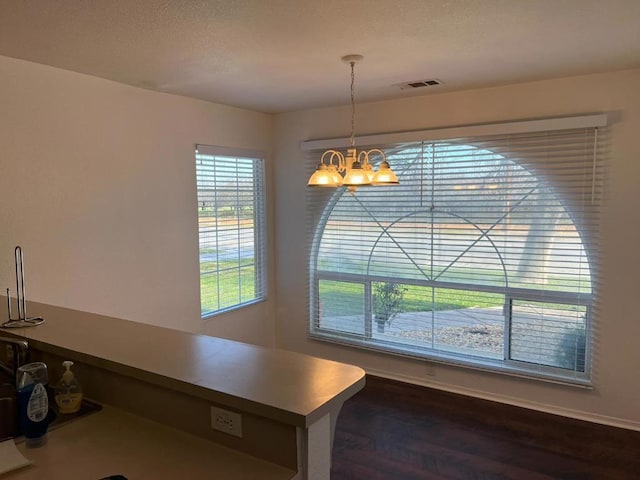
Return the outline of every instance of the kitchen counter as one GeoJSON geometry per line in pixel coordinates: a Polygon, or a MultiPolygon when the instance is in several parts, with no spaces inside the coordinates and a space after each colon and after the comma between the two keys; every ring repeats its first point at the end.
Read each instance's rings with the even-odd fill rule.
{"type": "Polygon", "coordinates": [[[120,474],[131,480],[174,480],[180,478],[195,480],[225,479],[232,480],[281,480],[290,479],[295,475],[294,471],[262,461],[203,439],[113,408],[106,407],[101,411],[69,423],[49,433],[47,445],[39,448],[27,448],[23,442],[17,445],[20,452],[34,464],[2,475],[2,480],[66,480],[73,479],[96,480],[111,475],[120,474]]]}
{"type": "Polygon", "coordinates": [[[363,387],[365,373],[361,368],[293,352],[269,348],[203,335],[198,335],[165,328],[48,305],[29,303],[28,311],[44,317],[46,322],[36,327],[0,330],[27,338],[31,347],[64,356],[73,353],[77,359],[80,354],[86,362],[169,388],[182,390],[212,401],[218,402],[295,426],[307,427],[329,411],[333,403],[344,401],[363,387]]]}
{"type": "Polygon", "coordinates": [[[296,353],[181,331],[53,306],[29,302],[28,311],[44,317],[46,322],[36,327],[0,330],[1,335],[16,335],[28,340],[33,359],[46,361],[50,367],[51,382],[57,381],[62,358],[75,361],[74,370],[90,398],[207,439],[297,472],[296,479],[329,479],[331,451],[336,420],[343,402],[364,387],[366,373],[358,367],[296,353]],[[242,414],[242,438],[214,431],[211,426],[211,405],[242,414]]]}

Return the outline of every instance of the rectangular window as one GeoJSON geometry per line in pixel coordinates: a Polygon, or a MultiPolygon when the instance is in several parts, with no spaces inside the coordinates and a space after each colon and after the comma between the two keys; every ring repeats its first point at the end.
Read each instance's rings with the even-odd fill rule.
{"type": "Polygon", "coordinates": [[[201,315],[205,317],[263,300],[266,294],[265,216],[264,159],[254,152],[243,152],[209,146],[197,145],[195,154],[196,166],[198,209],[201,315]]]}

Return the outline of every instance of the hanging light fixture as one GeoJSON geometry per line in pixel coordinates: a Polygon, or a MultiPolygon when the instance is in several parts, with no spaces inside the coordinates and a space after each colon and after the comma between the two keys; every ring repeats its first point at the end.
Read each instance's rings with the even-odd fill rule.
{"type": "Polygon", "coordinates": [[[354,66],[364,58],[360,55],[348,55],[342,57],[342,61],[349,64],[351,68],[351,83],[350,88],[351,110],[351,125],[350,146],[347,150],[346,156],[335,150],[328,150],[323,153],[317,168],[308,181],[308,186],[321,187],[337,187],[346,186],[352,192],[359,186],[374,185],[395,185],[399,184],[398,178],[391,168],[383,151],[375,148],[358,152],[355,146],[355,116],[354,83],[355,79],[354,66]],[[379,155],[382,159],[377,172],[373,168],[370,157],[379,155]]]}

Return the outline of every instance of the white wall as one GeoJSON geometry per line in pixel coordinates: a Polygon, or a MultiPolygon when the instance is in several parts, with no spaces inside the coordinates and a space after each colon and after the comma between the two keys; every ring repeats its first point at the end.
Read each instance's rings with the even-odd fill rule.
{"type": "Polygon", "coordinates": [[[637,273],[640,267],[640,70],[568,78],[446,94],[436,94],[357,106],[357,128],[359,134],[367,134],[601,112],[609,112],[612,125],[612,142],[608,204],[603,217],[602,257],[603,261],[601,301],[598,317],[594,375],[595,390],[587,390],[445,366],[427,366],[424,362],[382,355],[307,339],[307,310],[304,203],[306,178],[299,143],[303,140],[349,136],[349,107],[318,109],[277,115],[275,127],[275,158],[278,171],[288,173],[276,178],[276,245],[278,302],[277,317],[278,344],[282,347],[359,365],[369,371],[405,380],[598,421],[640,429],[640,374],[640,307],[637,301],[637,273]]]}
{"type": "Polygon", "coordinates": [[[202,321],[199,314],[198,254],[194,147],[196,143],[261,150],[267,154],[267,171],[271,171],[272,116],[172,95],[157,93],[75,73],[0,56],[0,288],[14,287],[13,248],[20,243],[24,250],[28,299],[138,321],[267,345],[273,344],[275,294],[259,305],[202,321]]]}

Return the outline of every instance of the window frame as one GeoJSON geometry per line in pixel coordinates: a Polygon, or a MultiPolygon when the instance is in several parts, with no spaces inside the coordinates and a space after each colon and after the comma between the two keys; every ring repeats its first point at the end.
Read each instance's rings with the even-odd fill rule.
{"type": "MultiPolygon", "coordinates": [[[[256,150],[196,144],[194,155],[196,171],[196,183],[198,235],[198,247],[200,315],[203,320],[231,311],[237,310],[266,300],[267,296],[267,206],[265,153],[256,150]],[[220,298],[218,297],[218,308],[205,310],[205,302],[203,293],[204,285],[203,278],[207,275],[202,272],[203,266],[202,254],[203,243],[207,241],[203,236],[202,226],[200,220],[200,211],[202,207],[201,193],[206,189],[200,187],[203,180],[199,172],[199,164],[203,164],[201,156],[212,157],[211,163],[218,161],[216,157],[228,167],[229,162],[247,161],[251,162],[253,172],[251,179],[253,192],[252,203],[253,218],[252,229],[253,264],[254,270],[252,286],[253,290],[252,298],[244,300],[241,292],[243,284],[241,279],[240,270],[247,266],[238,261],[238,301],[228,305],[220,306],[220,298]]],[[[247,245],[241,239],[240,228],[239,224],[236,228],[237,234],[237,242],[233,245],[240,256],[240,250],[247,245]]],[[[243,191],[239,191],[236,184],[236,194],[234,198],[237,205],[243,191]]],[[[210,272],[215,274],[219,280],[221,269],[217,268],[210,272]]],[[[236,214],[235,219],[239,222],[239,209],[236,208],[236,214]]],[[[214,193],[214,205],[218,202],[214,193]]]]}
{"type": "MultiPolygon", "coordinates": [[[[334,333],[320,328],[320,284],[322,280],[359,283],[363,288],[364,339],[371,339],[372,319],[371,307],[372,283],[377,280],[436,287],[425,280],[412,281],[402,278],[383,277],[378,279],[367,274],[349,273],[329,273],[318,268],[318,252],[324,229],[336,203],[340,200],[341,194],[335,192],[327,197],[325,208],[310,211],[309,225],[311,238],[309,244],[309,333],[310,338],[407,357],[496,372],[523,377],[590,388],[592,384],[590,369],[592,364],[593,322],[593,293],[556,293],[548,291],[541,295],[533,290],[513,287],[478,287],[471,290],[492,292],[504,295],[505,329],[503,334],[504,344],[504,357],[497,362],[479,357],[470,362],[468,357],[440,351],[436,354],[425,352],[416,353],[414,349],[403,348],[381,339],[361,345],[362,334],[334,333]],[[587,334],[584,352],[584,372],[573,372],[573,377],[567,376],[566,370],[549,365],[536,365],[536,370],[523,368],[528,362],[511,358],[512,317],[511,306],[514,300],[521,300],[586,306],[585,323],[587,334]]],[[[607,125],[606,115],[591,115],[579,117],[530,121],[414,132],[406,132],[360,137],[357,144],[380,143],[386,141],[444,140],[458,136],[486,135],[505,132],[531,132],[580,128],[602,127],[607,125]]],[[[302,142],[302,149],[310,154],[308,165],[313,165],[318,150],[326,148],[330,145],[339,148],[343,139],[302,142]]],[[[589,259],[593,253],[590,232],[580,230],[578,220],[572,222],[580,235],[584,236],[583,245],[589,259]]],[[[591,282],[594,290],[597,284],[597,268],[592,273],[596,278],[591,282]]],[[[470,285],[453,285],[449,287],[469,290],[470,285]]],[[[436,281],[438,288],[445,284],[436,281]]],[[[393,149],[393,143],[386,146],[393,149]]],[[[559,201],[565,198],[559,194],[559,201]]]]}
{"type": "MultiPolygon", "coordinates": [[[[383,339],[373,340],[371,318],[372,289],[371,284],[376,281],[387,281],[436,288],[450,288],[467,291],[477,291],[485,293],[505,293],[503,309],[510,309],[514,300],[523,300],[550,303],[563,303],[569,305],[582,305],[586,307],[586,323],[588,331],[593,335],[591,321],[593,306],[584,299],[592,297],[575,295],[575,301],[570,301],[567,295],[547,295],[543,297],[521,289],[480,288],[464,288],[460,285],[439,283],[437,286],[427,281],[409,281],[405,279],[386,277],[379,277],[355,274],[332,274],[316,272],[313,280],[316,286],[312,291],[319,292],[319,285],[321,280],[337,281],[362,285],[363,291],[363,328],[365,340],[369,342],[364,349],[370,350],[451,365],[480,369],[523,377],[581,386],[591,386],[587,369],[591,363],[591,343],[587,337],[585,348],[585,371],[570,381],[564,377],[565,370],[549,365],[536,365],[537,374],[525,374],[529,362],[511,358],[512,314],[505,315],[505,331],[503,335],[504,358],[498,360],[482,357],[475,357],[474,361],[469,360],[470,355],[461,355],[453,352],[441,351],[436,355],[426,348],[417,353],[416,348],[408,348],[399,343],[383,339]]],[[[350,346],[359,347],[362,335],[354,333],[332,333],[331,329],[323,328],[318,325],[310,325],[309,336],[312,338],[350,346]],[[349,337],[356,343],[350,342],[349,337]]],[[[310,295],[310,309],[319,309],[319,296],[310,295]]],[[[311,321],[315,318],[311,314],[311,321]]]]}

